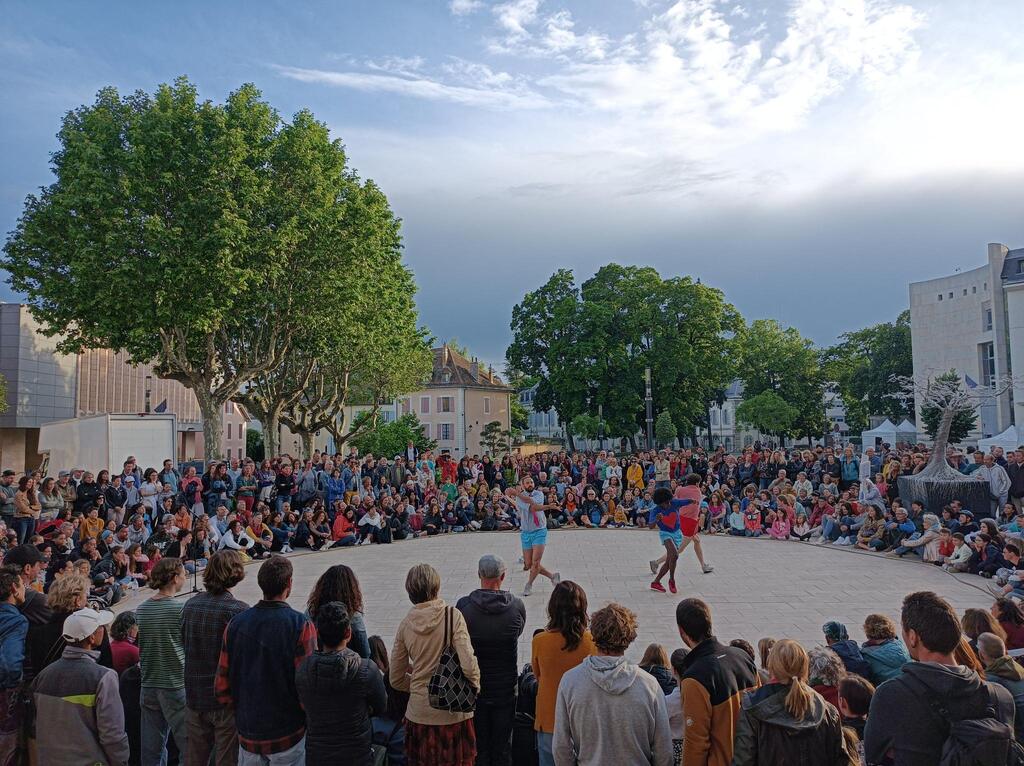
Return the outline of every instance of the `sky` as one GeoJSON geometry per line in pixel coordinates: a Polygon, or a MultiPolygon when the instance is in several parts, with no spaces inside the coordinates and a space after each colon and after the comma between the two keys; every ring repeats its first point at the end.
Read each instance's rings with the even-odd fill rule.
{"type": "MultiPolygon", "coordinates": [[[[307,107],[346,144],[352,166],[382,187],[402,221],[406,261],[417,276],[421,319],[438,339],[456,338],[484,360],[500,364],[509,340],[511,307],[559,268],[572,268],[581,283],[607,262],[652,265],[664,276],[691,275],[721,290],[747,319],[774,318],[824,345],[849,330],[892,319],[908,305],[908,283],[982,265],[988,241],[1024,248],[1024,3],[1019,0],[778,0],[774,2],[695,0],[449,0],[314,2],[4,2],[0,27],[0,89],[5,107],[0,126],[0,226],[10,232],[28,194],[52,181],[48,162],[63,113],[92,99],[101,87],[150,91],[184,73],[206,98],[219,102],[242,83],[253,82],[285,117],[307,107]]],[[[0,298],[17,299],[5,285],[0,298]]]]}

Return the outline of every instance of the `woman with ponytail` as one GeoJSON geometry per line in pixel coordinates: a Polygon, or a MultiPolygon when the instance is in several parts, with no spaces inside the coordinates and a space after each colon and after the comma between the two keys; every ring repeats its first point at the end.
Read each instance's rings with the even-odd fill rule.
{"type": "Polygon", "coordinates": [[[763,687],[744,696],[735,739],[733,766],[763,766],[783,763],[789,766],[856,766],[858,759],[845,743],[839,712],[808,685],[809,661],[807,652],[795,641],[785,639],[775,643],[768,656],[767,665],[770,681],[763,687]]]}

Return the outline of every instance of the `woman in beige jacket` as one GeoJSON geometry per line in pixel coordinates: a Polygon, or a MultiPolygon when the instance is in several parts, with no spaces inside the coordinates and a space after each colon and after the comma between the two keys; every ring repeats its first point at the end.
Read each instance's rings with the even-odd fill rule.
{"type": "Polygon", "coordinates": [[[473,766],[476,755],[476,740],[471,713],[454,713],[432,708],[428,700],[428,684],[438,664],[445,642],[445,623],[449,611],[453,619],[452,642],[467,680],[479,691],[480,671],[462,614],[439,598],[440,574],[428,564],[418,564],[408,571],[405,587],[413,607],[397,629],[389,672],[390,685],[396,690],[409,692],[410,698],[406,713],[405,751],[408,766],[473,766]]]}
{"type": "Polygon", "coordinates": [[[23,476],[19,481],[18,489],[14,497],[14,526],[19,544],[24,544],[35,534],[36,524],[41,514],[41,506],[35,488],[35,480],[29,476],[23,476]]]}

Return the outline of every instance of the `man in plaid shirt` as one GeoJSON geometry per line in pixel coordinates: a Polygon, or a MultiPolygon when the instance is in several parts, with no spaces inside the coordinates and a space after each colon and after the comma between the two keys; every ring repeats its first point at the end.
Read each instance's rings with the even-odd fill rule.
{"type": "Polygon", "coordinates": [[[305,754],[305,715],[298,698],[295,681],[295,668],[316,649],[316,631],[311,621],[303,614],[288,607],[287,600],[291,592],[293,570],[291,561],[275,554],[261,564],[257,579],[264,598],[259,603],[233,618],[226,629],[215,682],[216,698],[224,706],[234,705],[239,744],[238,766],[283,766],[303,763],[305,754]]]}
{"type": "Polygon", "coordinates": [[[182,635],[185,652],[185,677],[187,745],[185,764],[208,764],[212,752],[216,753],[215,763],[235,766],[238,756],[238,742],[234,710],[218,701],[213,688],[226,628],[231,619],[248,608],[248,604],[234,598],[229,590],[243,580],[245,572],[241,555],[237,551],[226,549],[213,554],[203,574],[205,591],[189,600],[183,608],[182,635]]]}

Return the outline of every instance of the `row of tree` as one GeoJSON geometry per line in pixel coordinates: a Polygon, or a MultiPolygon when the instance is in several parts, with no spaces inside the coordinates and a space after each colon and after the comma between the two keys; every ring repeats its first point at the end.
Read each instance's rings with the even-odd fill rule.
{"type": "Polygon", "coordinates": [[[644,427],[644,369],[651,368],[653,404],[658,415],[657,439],[666,443],[673,428],[676,436],[695,436],[699,429],[710,431],[709,408],[724,401],[727,388],[735,378],[743,382],[745,399],[736,416],[765,433],[800,438],[821,436],[830,426],[825,416],[825,387],[833,385],[847,407],[847,421],[853,431],[866,426],[869,413],[901,418],[913,412],[913,404],[891,396],[891,376],[912,374],[908,312],[896,320],[843,335],[835,346],[821,350],[796,330],[764,318],[747,323],[722,292],[689,277],[662,278],[654,268],[608,264],[579,286],[571,270],[557,270],[543,286],[527,294],[513,310],[511,325],[513,340],[506,353],[508,368],[538,384],[533,406],[538,410],[555,409],[571,436],[595,437],[598,433],[631,441],[644,427]]]}
{"type": "Polygon", "coordinates": [[[301,435],[308,450],[314,432],[327,428],[339,444],[356,435],[341,419],[347,402],[381,403],[419,385],[430,371],[429,337],[417,323],[414,277],[401,261],[400,225],[382,191],[370,180],[361,180],[349,165],[344,146],[307,110],[285,121],[251,84],[242,86],[222,103],[200,100],[195,87],[184,77],[149,94],[140,91],[124,97],[111,87],[101,91],[94,102],[66,114],[52,160],[54,182],[26,200],[23,215],[6,242],[2,264],[47,334],[60,337],[59,350],[72,354],[91,347],[126,351],[134,363],[153,362],[157,376],[178,381],[195,393],[202,415],[207,456],[219,457],[224,406],[230,399],[241,403],[263,423],[267,454],[276,454],[279,423],[301,435]]]}

